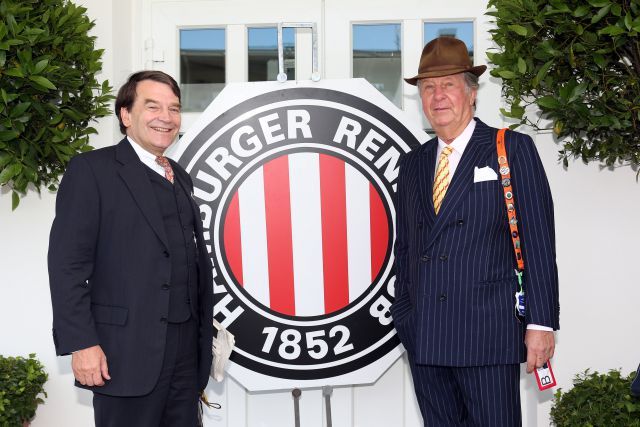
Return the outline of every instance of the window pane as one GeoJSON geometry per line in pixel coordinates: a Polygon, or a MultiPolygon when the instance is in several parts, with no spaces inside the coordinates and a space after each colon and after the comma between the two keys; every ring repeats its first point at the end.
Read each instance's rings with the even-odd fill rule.
{"type": "MultiPolygon", "coordinates": [[[[279,72],[278,67],[277,27],[261,27],[259,28],[248,28],[248,81],[275,81],[279,72]]],[[[284,69],[289,80],[295,80],[295,28],[283,28],[284,69]]]]}
{"type": "Polygon", "coordinates": [[[353,24],[353,77],[364,77],[398,107],[402,108],[401,47],[401,24],[353,24]]]}
{"type": "Polygon", "coordinates": [[[199,112],[204,110],[223,88],[225,84],[225,29],[189,29],[180,31],[180,83],[182,95],[182,111],[187,112],[199,112]]]}
{"type": "Polygon", "coordinates": [[[456,22],[424,22],[424,44],[426,44],[432,40],[440,36],[450,36],[455,37],[465,42],[473,64],[474,54],[473,38],[474,30],[472,21],[458,21],[456,22]]]}

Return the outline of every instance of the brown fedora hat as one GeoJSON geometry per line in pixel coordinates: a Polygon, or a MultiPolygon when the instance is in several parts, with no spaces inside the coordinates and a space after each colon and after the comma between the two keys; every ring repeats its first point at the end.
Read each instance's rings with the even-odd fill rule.
{"type": "Polygon", "coordinates": [[[433,40],[426,44],[422,52],[417,76],[403,79],[408,83],[415,86],[419,79],[431,77],[439,77],[467,72],[480,76],[487,69],[486,65],[473,66],[464,42],[456,38],[448,36],[442,36],[433,40]]]}

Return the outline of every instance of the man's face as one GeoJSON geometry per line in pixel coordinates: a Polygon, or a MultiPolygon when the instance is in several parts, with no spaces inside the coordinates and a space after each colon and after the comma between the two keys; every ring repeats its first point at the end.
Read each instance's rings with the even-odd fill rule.
{"type": "Polygon", "coordinates": [[[459,136],[473,117],[473,105],[475,101],[477,90],[468,88],[465,83],[463,74],[454,74],[454,75],[421,79],[420,84],[420,91],[423,110],[429,122],[438,136],[445,141],[459,136]]]}
{"type": "Polygon", "coordinates": [[[167,148],[173,143],[179,131],[181,123],[181,111],[179,99],[172,91],[169,85],[151,80],[143,80],[136,85],[136,98],[130,110],[122,107],[121,112],[122,123],[127,127],[127,135],[147,151],[155,155],[162,155],[167,148]]]}

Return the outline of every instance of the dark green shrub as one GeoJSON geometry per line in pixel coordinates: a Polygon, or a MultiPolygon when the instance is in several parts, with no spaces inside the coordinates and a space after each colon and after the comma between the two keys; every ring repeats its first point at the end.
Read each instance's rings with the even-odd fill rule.
{"type": "Polygon", "coordinates": [[[28,358],[18,357],[8,357],[0,356],[0,427],[21,427],[24,421],[30,421],[35,415],[37,406],[45,401],[39,395],[47,396],[43,386],[48,377],[41,363],[35,358],[35,354],[30,354],[28,358]]]}
{"type": "Polygon", "coordinates": [[[101,69],[102,50],[95,49],[95,37],[87,35],[94,25],[85,14],[86,8],[77,6],[68,0],[0,0],[0,187],[12,189],[13,209],[17,207],[20,195],[25,195],[29,185],[33,185],[38,192],[43,187],[54,190],[71,157],[80,152],[90,150],[89,136],[97,131],[89,126],[90,122],[109,113],[107,106],[111,98],[108,80],[100,83],[95,76],[101,69]]]}
{"type": "Polygon", "coordinates": [[[490,62],[495,65],[491,75],[502,79],[502,93],[509,107],[501,110],[504,115],[520,122],[512,127],[525,124],[537,129],[546,125],[564,145],[559,154],[566,166],[570,157],[581,158],[585,163],[596,160],[608,166],[621,165],[640,166],[640,0],[489,0],[487,13],[495,18],[496,29],[491,30],[493,40],[498,46],[497,52],[487,54],[490,62]],[[541,122],[540,118],[548,120],[549,124],[541,122]],[[538,108],[526,109],[530,104],[538,108]]]}
{"type": "Polygon", "coordinates": [[[624,378],[618,370],[612,370],[607,374],[601,374],[587,370],[575,376],[573,388],[566,393],[559,388],[555,394],[554,404],[550,413],[553,424],[560,427],[615,427],[640,426],[640,399],[630,396],[630,384],[637,373],[633,372],[624,378]]]}

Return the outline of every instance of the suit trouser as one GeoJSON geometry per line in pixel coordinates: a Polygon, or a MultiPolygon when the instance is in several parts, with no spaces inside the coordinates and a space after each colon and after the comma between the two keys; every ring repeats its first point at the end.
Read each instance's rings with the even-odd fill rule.
{"type": "Polygon", "coordinates": [[[197,386],[197,338],[198,334],[197,323],[192,319],[182,323],[169,323],[167,327],[167,334],[163,364],[157,383],[153,390],[147,395],[134,397],[125,397],[109,396],[94,392],[93,402],[96,427],[195,427],[197,423],[198,402],[199,396],[197,386]]]}
{"type": "Polygon", "coordinates": [[[521,426],[520,390],[519,386],[520,366],[516,364],[472,367],[453,367],[417,365],[410,361],[416,396],[423,418],[425,426],[432,427],[458,426],[513,427],[521,426]]]}

